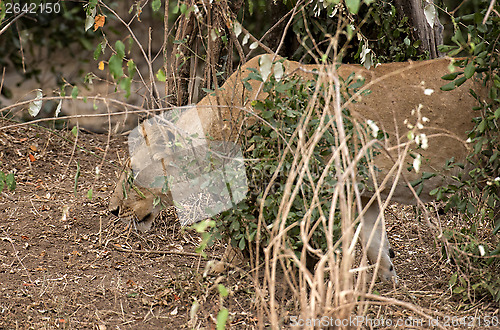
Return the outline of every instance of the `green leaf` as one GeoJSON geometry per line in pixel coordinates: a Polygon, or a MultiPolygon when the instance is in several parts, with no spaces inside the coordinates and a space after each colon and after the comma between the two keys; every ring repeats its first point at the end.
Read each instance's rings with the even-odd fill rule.
{"type": "Polygon", "coordinates": [[[465,68],[464,70],[465,78],[469,79],[474,75],[476,68],[473,62],[470,62],[465,68]]]}
{"type": "Polygon", "coordinates": [[[152,3],[152,8],[154,12],[155,10],[155,12],[159,10],[161,6],[161,0],[153,0],[152,3]]]}
{"type": "Polygon", "coordinates": [[[127,62],[128,75],[130,79],[131,78],[134,76],[135,72],[136,66],[133,60],[132,59],[127,62]]]}
{"type": "Polygon", "coordinates": [[[439,45],[438,47],[438,51],[443,52],[441,53],[446,53],[454,49],[458,49],[457,48],[456,46],[443,45],[439,45]]]}
{"type": "Polygon", "coordinates": [[[453,57],[458,55],[462,50],[462,48],[457,47],[457,48],[453,50],[448,53],[448,56],[453,57]]]}
{"type": "Polygon", "coordinates": [[[455,272],[451,277],[449,281],[449,285],[452,286],[454,286],[457,280],[458,274],[455,272]]]}
{"type": "Polygon", "coordinates": [[[484,118],[478,126],[478,129],[480,133],[482,133],[486,130],[487,126],[487,122],[484,118]]]}
{"type": "Polygon", "coordinates": [[[16,183],[14,175],[14,173],[9,173],[5,178],[5,182],[10,191],[13,191],[16,187],[16,183]]]}
{"type": "Polygon", "coordinates": [[[110,71],[115,79],[121,78],[124,74],[123,70],[122,65],[123,60],[117,54],[113,54],[115,55],[112,55],[109,61],[109,67],[110,71]]]}
{"type": "Polygon", "coordinates": [[[79,93],[78,87],[76,86],[74,86],[72,90],[71,95],[74,100],[76,99],[79,93]]]}
{"type": "Polygon", "coordinates": [[[358,13],[359,9],[361,3],[360,0],[345,0],[345,3],[350,13],[355,14],[355,15],[358,13]]]}
{"type": "Polygon", "coordinates": [[[125,91],[126,91],[125,97],[127,98],[130,97],[131,93],[131,84],[132,78],[127,78],[129,77],[121,79],[119,84],[121,88],[125,91]]]}
{"type": "Polygon", "coordinates": [[[446,91],[450,91],[454,89],[455,89],[456,85],[455,86],[455,81],[453,81],[451,82],[446,84],[440,87],[441,90],[446,91]]]}
{"type": "Polygon", "coordinates": [[[454,82],[456,87],[458,87],[462,85],[467,79],[466,77],[461,77],[457,79],[454,82]]]}
{"type": "Polygon", "coordinates": [[[251,71],[248,75],[247,79],[250,80],[254,80],[258,81],[263,82],[262,75],[261,77],[260,73],[252,72],[251,71]]]}
{"type": "Polygon", "coordinates": [[[187,11],[187,7],[188,8],[186,4],[184,3],[182,3],[180,7],[180,10],[181,14],[185,15],[187,11]]]}
{"type": "Polygon", "coordinates": [[[500,107],[498,108],[497,108],[494,114],[495,119],[496,119],[500,118],[500,107]]]}
{"type": "Polygon", "coordinates": [[[500,220],[497,220],[496,225],[495,223],[495,228],[493,230],[493,235],[496,235],[500,230],[500,220]]]}
{"type": "Polygon", "coordinates": [[[436,173],[427,172],[423,172],[422,175],[422,179],[425,180],[429,179],[436,176],[436,173]]]}
{"type": "Polygon", "coordinates": [[[218,288],[219,292],[222,297],[227,297],[229,293],[227,289],[224,285],[220,284],[218,284],[218,288]]]}
{"type": "Polygon", "coordinates": [[[460,45],[466,44],[465,40],[460,29],[457,28],[454,35],[451,39],[453,41],[457,44],[460,45]]]}
{"type": "Polygon", "coordinates": [[[99,43],[96,47],[94,51],[94,60],[97,60],[103,51],[102,44],[104,43],[100,42],[102,43],[99,43]]]}
{"type": "Polygon", "coordinates": [[[78,133],[78,129],[77,126],[74,126],[71,131],[74,136],[76,137],[78,133]]]}
{"type": "Polygon", "coordinates": [[[92,188],[88,190],[87,193],[87,197],[90,201],[93,197],[93,190],[92,188]]]}
{"type": "Polygon", "coordinates": [[[424,185],[422,184],[421,184],[417,187],[416,192],[417,196],[420,196],[423,190],[424,185]]]}
{"type": "Polygon", "coordinates": [[[500,80],[495,78],[494,77],[493,81],[496,88],[500,89],[500,80]]]}
{"type": "Polygon", "coordinates": [[[235,218],[231,224],[229,228],[231,229],[229,230],[235,231],[239,231],[240,227],[240,223],[237,218],[236,220],[235,218]]]}
{"type": "Polygon", "coordinates": [[[488,28],[486,24],[478,24],[477,26],[477,30],[482,33],[486,33],[488,32],[488,28]]]}
{"type": "Polygon", "coordinates": [[[441,79],[446,80],[452,80],[456,79],[457,76],[463,72],[455,71],[457,72],[450,73],[445,75],[441,77],[441,79]]]}
{"type": "Polygon", "coordinates": [[[428,195],[433,196],[435,195],[439,192],[440,188],[436,188],[432,190],[428,193],[430,194],[428,195]]]}
{"type": "Polygon", "coordinates": [[[239,242],[238,246],[240,250],[244,250],[246,245],[245,238],[241,238],[239,242]]]}
{"type": "Polygon", "coordinates": [[[118,56],[122,59],[124,58],[125,54],[125,46],[122,41],[118,40],[115,44],[115,49],[117,53],[118,56]]]}
{"type": "Polygon", "coordinates": [[[227,309],[226,308],[222,308],[219,312],[217,316],[217,324],[216,329],[219,330],[224,330],[226,325],[229,313],[227,309]]]}
{"type": "Polygon", "coordinates": [[[161,82],[165,82],[166,80],[166,76],[164,70],[160,68],[157,73],[156,76],[157,80],[161,82]]]}
{"type": "Polygon", "coordinates": [[[0,4],[0,24],[5,17],[6,13],[6,11],[5,2],[3,1],[1,1],[0,4]]]}

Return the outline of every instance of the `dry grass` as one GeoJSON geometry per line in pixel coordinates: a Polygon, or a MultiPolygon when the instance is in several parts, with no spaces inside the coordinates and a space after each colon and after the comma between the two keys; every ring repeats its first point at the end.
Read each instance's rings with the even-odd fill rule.
{"type": "MultiPolygon", "coordinates": [[[[214,328],[217,314],[223,306],[230,311],[229,328],[284,328],[292,326],[295,315],[307,321],[326,317],[343,321],[356,316],[415,323],[405,325],[409,328],[418,328],[437,318],[442,329],[454,317],[473,317],[478,320],[499,315],[498,307],[485,299],[467,303],[451,293],[448,281],[455,269],[440,255],[441,229],[467,226],[460,217],[425,214],[417,220],[412,207],[389,205],[384,214],[390,239],[397,252],[395,263],[401,282],[396,286],[374,282],[364,254],[357,245],[361,200],[355,184],[354,160],[349,156],[342,127],[340,102],[333,102],[330,108],[316,107],[312,101],[307,111],[321,117],[330,112],[334,113],[339,143],[329,166],[336,167],[339,183],[331,197],[341,212],[342,232],[341,245],[330,240],[326,251],[313,251],[319,255],[317,266],[312,270],[286,246],[284,220],[297,192],[290,190],[282,205],[272,233],[273,240],[252,263],[259,267],[234,267],[223,273],[205,273],[206,261],[221,259],[225,246],[220,242],[206,251],[210,259],[204,259],[193,252],[201,240],[194,231],[181,229],[174,217],[160,219],[150,234],[138,234],[111,218],[105,209],[119,163],[127,154],[123,137],[83,134],[76,143],[68,132],[66,141],[45,130],[27,125],[2,129],[11,124],[4,122],[0,128],[0,148],[4,172],[16,171],[18,187],[14,193],[3,192],[0,202],[3,219],[0,225],[0,255],[2,296],[7,299],[0,301],[0,328],[52,329],[56,328],[103,329],[114,327],[123,329],[214,328]],[[102,163],[101,176],[95,177],[95,156],[74,147],[79,144],[111,161],[102,163]],[[77,161],[82,168],[77,195],[72,194],[77,161]],[[229,297],[221,299],[218,289],[220,283],[230,291],[229,297]],[[92,200],[87,200],[85,194],[91,186],[95,192],[92,200]],[[28,161],[29,150],[36,155],[37,162],[28,161]],[[198,312],[190,312],[195,301],[200,305],[198,312]],[[69,208],[68,218],[63,219],[64,208],[69,208]]],[[[307,182],[306,169],[315,141],[303,140],[303,150],[296,154],[297,164],[290,181],[300,178],[307,182]]],[[[313,249],[308,239],[314,230],[334,230],[327,213],[317,228],[306,219],[301,228],[305,249],[313,249]]],[[[330,85],[338,88],[329,92],[338,99],[339,82],[334,72],[328,72],[330,85]]],[[[205,81],[216,80],[213,62],[205,72],[205,81]]],[[[220,51],[215,44],[209,44],[210,61],[214,62],[220,51]]],[[[221,14],[214,24],[224,24],[221,14]]],[[[366,145],[371,140],[360,132],[366,145]]],[[[167,95],[175,89],[167,84],[167,95]]],[[[179,38],[188,32],[179,30],[179,38]]],[[[490,238],[485,230],[482,238],[490,238]]],[[[157,108],[168,107],[160,102],[157,108]]],[[[173,68],[165,67],[168,75],[173,68]]],[[[149,68],[153,64],[146,58],[149,68]]]]}

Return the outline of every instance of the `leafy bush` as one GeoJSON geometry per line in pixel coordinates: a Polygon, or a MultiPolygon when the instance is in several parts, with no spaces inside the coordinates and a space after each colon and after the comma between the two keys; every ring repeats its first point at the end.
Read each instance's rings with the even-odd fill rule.
{"type": "MultiPolygon", "coordinates": [[[[449,239],[457,250],[451,250],[449,257],[456,259],[460,269],[450,281],[456,293],[471,294],[466,289],[468,283],[473,291],[479,294],[489,293],[496,301],[500,301],[500,283],[497,275],[499,266],[500,244],[495,247],[485,243],[479,243],[475,236],[476,223],[485,220],[491,221],[491,235],[498,235],[500,228],[500,75],[500,55],[499,51],[500,19],[496,14],[486,17],[488,2],[482,2],[482,9],[473,14],[452,18],[454,25],[454,34],[451,39],[454,45],[441,46],[440,51],[446,52],[451,56],[467,54],[472,57],[459,60],[455,63],[462,69],[442,77],[451,81],[442,87],[443,90],[451,90],[462,84],[468,79],[474,79],[488,88],[488,95],[480,95],[475,91],[469,91],[478,101],[478,106],[473,109],[478,114],[474,121],[475,127],[468,133],[469,141],[474,147],[468,158],[468,163],[473,169],[462,175],[458,175],[454,184],[433,191],[439,198],[447,201],[445,209],[456,208],[470,219],[470,229],[459,235],[449,232],[449,239]],[[468,240],[464,239],[462,235],[468,235],[468,240]]],[[[450,164],[450,166],[460,166],[465,169],[463,164],[450,164]]],[[[497,3],[495,9],[498,14],[500,7],[497,3]]]]}
{"type": "Polygon", "coordinates": [[[498,276],[500,269],[500,264],[494,256],[499,254],[500,250],[490,251],[488,245],[477,241],[474,237],[476,233],[473,227],[470,229],[463,229],[459,232],[455,232],[448,230],[444,233],[447,240],[453,245],[452,249],[443,249],[443,254],[448,258],[454,261],[458,269],[450,278],[449,284],[455,294],[460,295],[464,301],[474,301],[476,297],[482,297],[489,294],[496,302],[500,301],[500,279],[498,276]]]}
{"type": "MultiPolygon", "coordinates": [[[[303,11],[299,10],[293,20],[290,36],[283,46],[286,50],[283,55],[296,60],[309,61],[310,51],[318,56],[322,54],[328,54],[330,60],[351,63],[359,63],[368,54],[372,62],[395,62],[410,60],[419,60],[428,58],[428,54],[420,50],[421,41],[415,40],[412,35],[413,28],[409,23],[407,17],[401,18],[394,5],[388,1],[307,1],[303,7],[303,11]],[[329,51],[329,42],[323,42],[331,39],[338,32],[339,52],[340,58],[334,58],[334,53],[329,51]]],[[[253,27],[249,30],[256,35],[263,35],[259,30],[264,27],[260,22],[264,10],[270,11],[270,3],[266,6],[258,1],[250,1],[249,6],[250,13],[245,18],[245,25],[253,27]],[[259,22],[254,28],[252,23],[255,19],[259,22]]],[[[296,2],[283,0],[290,11],[294,8],[296,2]]],[[[267,41],[272,44],[272,40],[267,41]]],[[[273,4],[277,6],[282,4],[273,4]]]]}
{"type": "MultiPolygon", "coordinates": [[[[316,249],[326,248],[326,240],[323,220],[331,213],[332,193],[337,183],[338,174],[333,166],[327,166],[327,160],[334,146],[338,146],[340,142],[332,116],[328,115],[322,118],[322,112],[328,102],[332,101],[326,87],[317,85],[316,81],[294,77],[278,80],[272,76],[264,83],[263,92],[269,95],[263,100],[253,101],[252,105],[258,114],[258,118],[247,115],[245,133],[240,140],[246,161],[247,175],[249,182],[249,193],[246,200],[239,203],[236,207],[221,214],[212,232],[215,238],[229,237],[233,246],[246,250],[257,236],[259,214],[264,220],[260,244],[266,245],[272,228],[281,224],[277,221],[283,202],[288,200],[290,191],[299,190],[297,196],[289,201],[292,205],[286,217],[287,239],[288,246],[298,252],[303,246],[300,227],[304,222],[309,223],[311,228],[318,226],[319,230],[311,230],[312,236],[308,242],[316,249]],[[327,127],[314,149],[310,159],[301,147],[313,140],[313,134],[327,127]],[[296,172],[301,162],[308,162],[307,169],[309,173],[300,182],[296,172]],[[291,187],[286,187],[290,177],[294,178],[291,187]],[[330,120],[331,125],[326,124],[330,120]],[[317,199],[313,196],[317,193],[317,199]]],[[[351,159],[358,154],[362,146],[364,128],[351,117],[348,109],[343,109],[343,123],[348,136],[347,141],[351,159]]],[[[363,81],[356,80],[353,74],[341,83],[343,100],[347,99],[363,85],[363,81]]],[[[359,178],[358,184],[363,186],[368,175],[367,160],[376,154],[372,150],[356,165],[359,178]]],[[[333,232],[333,242],[339,238],[340,226],[337,207],[335,224],[333,232]]],[[[246,79],[263,80],[258,71],[253,70],[246,79]]],[[[383,133],[379,131],[379,137],[383,138],[383,133]]]]}

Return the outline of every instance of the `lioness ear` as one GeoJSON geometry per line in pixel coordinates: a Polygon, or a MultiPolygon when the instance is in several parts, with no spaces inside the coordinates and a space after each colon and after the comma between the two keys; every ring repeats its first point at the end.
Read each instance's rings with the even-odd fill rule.
{"type": "Polygon", "coordinates": [[[120,209],[123,204],[123,200],[128,198],[129,185],[128,187],[130,176],[130,171],[127,169],[130,168],[130,159],[126,163],[119,176],[115,187],[110,197],[108,206],[108,210],[115,216],[119,217],[120,213],[120,209]]]}
{"type": "Polygon", "coordinates": [[[124,198],[123,184],[125,183],[126,175],[125,177],[125,172],[122,172],[112,193],[109,200],[108,210],[114,215],[118,217],[120,212],[120,207],[124,198]]]}

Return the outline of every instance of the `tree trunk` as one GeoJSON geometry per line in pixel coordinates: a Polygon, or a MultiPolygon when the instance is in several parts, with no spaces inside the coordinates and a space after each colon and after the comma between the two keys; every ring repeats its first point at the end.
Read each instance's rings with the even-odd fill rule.
{"type": "Polygon", "coordinates": [[[438,18],[437,9],[433,27],[430,26],[426,19],[424,12],[424,7],[429,3],[433,3],[433,0],[396,0],[395,3],[399,14],[408,17],[410,25],[414,27],[416,31],[416,38],[422,41],[422,49],[429,51],[430,58],[436,58],[440,56],[437,47],[443,43],[443,27],[438,18]]]}

